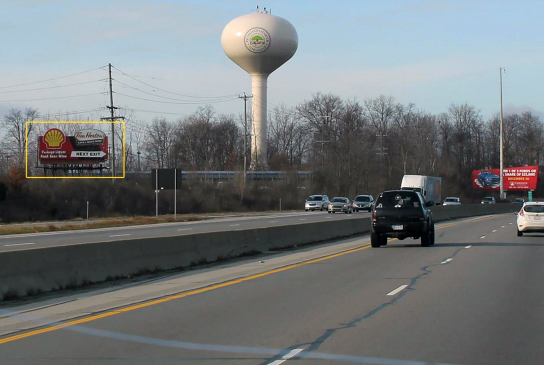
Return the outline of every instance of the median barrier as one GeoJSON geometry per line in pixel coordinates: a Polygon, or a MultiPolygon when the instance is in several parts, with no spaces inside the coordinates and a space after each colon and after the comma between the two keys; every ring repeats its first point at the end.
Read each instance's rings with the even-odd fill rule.
{"type": "Polygon", "coordinates": [[[431,207],[431,211],[436,222],[454,219],[464,218],[474,216],[500,214],[518,212],[521,208],[523,204],[504,203],[506,204],[481,204],[459,205],[454,205],[444,206],[442,205],[431,207]]]}
{"type": "MultiPolygon", "coordinates": [[[[6,252],[0,254],[0,300],[2,300],[70,288],[158,271],[176,269],[230,258],[255,253],[327,241],[368,233],[370,229],[370,216],[355,219],[335,220],[241,230],[236,230],[175,236],[102,242],[6,252]]],[[[432,207],[433,215],[437,221],[480,215],[506,213],[519,210],[522,205],[508,204],[488,205],[438,206],[432,207]]]]}

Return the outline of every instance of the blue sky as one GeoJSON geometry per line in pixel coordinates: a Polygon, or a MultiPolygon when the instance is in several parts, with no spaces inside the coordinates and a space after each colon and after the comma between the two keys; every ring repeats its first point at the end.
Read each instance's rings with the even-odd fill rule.
{"type": "MultiPolygon", "coordinates": [[[[56,113],[100,108],[109,103],[106,81],[107,71],[99,68],[111,62],[114,67],[115,105],[138,110],[134,118],[149,121],[159,112],[172,120],[195,111],[198,104],[171,104],[143,101],[129,96],[159,100],[152,95],[166,96],[186,100],[190,98],[162,93],[158,88],[179,94],[206,97],[233,95],[251,91],[250,77],[226,57],[221,48],[220,38],[223,27],[235,17],[249,13],[258,5],[272,9],[273,14],[285,18],[296,27],[299,38],[299,47],[294,57],[270,76],[268,86],[268,101],[273,105],[294,106],[317,92],[336,94],[345,99],[363,100],[384,94],[404,103],[412,102],[420,109],[433,113],[445,112],[451,103],[467,103],[476,107],[486,119],[499,111],[499,66],[507,68],[502,81],[505,111],[532,110],[543,114],[544,56],[544,33],[541,28],[544,3],[537,1],[436,0],[432,1],[298,1],[268,0],[265,4],[242,0],[220,1],[120,1],[110,0],[76,1],[0,0],[0,29],[2,49],[0,58],[0,118],[9,108],[36,107],[43,113],[56,113]],[[88,70],[93,71],[55,80],[16,87],[11,86],[64,76],[88,70]],[[31,100],[74,95],[86,96],[46,100],[31,100]],[[37,88],[49,89],[14,92],[37,88]],[[69,87],[49,87],[77,84],[69,87]]],[[[242,113],[243,103],[238,99],[212,104],[219,113],[242,113]]],[[[106,112],[91,112],[92,117],[106,116],[106,112]]]]}

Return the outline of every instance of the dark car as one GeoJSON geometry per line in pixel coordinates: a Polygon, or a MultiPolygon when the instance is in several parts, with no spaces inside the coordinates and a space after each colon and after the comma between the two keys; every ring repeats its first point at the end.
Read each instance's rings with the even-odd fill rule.
{"type": "Polygon", "coordinates": [[[354,212],[358,212],[360,210],[366,210],[369,212],[371,211],[373,202],[374,201],[372,196],[370,195],[358,195],[353,201],[352,205],[352,209],[354,212]]]}
{"type": "Polygon", "coordinates": [[[481,200],[481,204],[495,204],[495,198],[493,197],[485,197],[481,200]]]}
{"type": "Polygon", "coordinates": [[[435,230],[433,217],[429,207],[435,204],[431,201],[427,202],[419,192],[402,190],[383,191],[377,198],[372,212],[371,235],[371,247],[379,247],[387,244],[387,237],[394,237],[400,240],[411,237],[415,239],[421,238],[421,245],[425,247],[435,244],[435,230]]]}
{"type": "Polygon", "coordinates": [[[487,188],[491,188],[496,187],[500,185],[500,177],[490,171],[482,171],[478,174],[477,178],[482,187],[487,188]]]}

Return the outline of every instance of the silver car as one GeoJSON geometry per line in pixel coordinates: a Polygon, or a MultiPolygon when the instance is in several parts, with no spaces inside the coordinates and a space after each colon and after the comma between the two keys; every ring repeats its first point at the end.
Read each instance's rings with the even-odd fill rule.
{"type": "Polygon", "coordinates": [[[328,213],[343,212],[347,214],[352,212],[352,207],[351,203],[349,199],[345,197],[334,197],[330,202],[328,205],[328,213]]]}
{"type": "Polygon", "coordinates": [[[461,205],[460,198],[458,197],[446,197],[446,198],[443,203],[444,206],[451,205],[461,205]]]}
{"type": "Polygon", "coordinates": [[[352,203],[352,211],[357,212],[360,210],[366,210],[369,212],[371,211],[373,202],[374,202],[373,197],[370,195],[358,195],[354,200],[352,203]]]}
{"type": "Polygon", "coordinates": [[[305,206],[305,211],[310,211],[319,210],[324,211],[322,210],[327,209],[329,202],[329,198],[325,195],[311,195],[306,199],[305,206]]]}

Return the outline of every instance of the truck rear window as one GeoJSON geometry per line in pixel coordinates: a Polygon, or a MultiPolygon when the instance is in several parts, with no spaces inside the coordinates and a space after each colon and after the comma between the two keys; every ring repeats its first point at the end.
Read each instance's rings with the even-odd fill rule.
{"type": "Polygon", "coordinates": [[[412,192],[407,191],[398,192],[384,193],[379,196],[376,202],[376,209],[398,209],[415,208],[419,208],[421,205],[420,201],[417,195],[412,192]]]}

